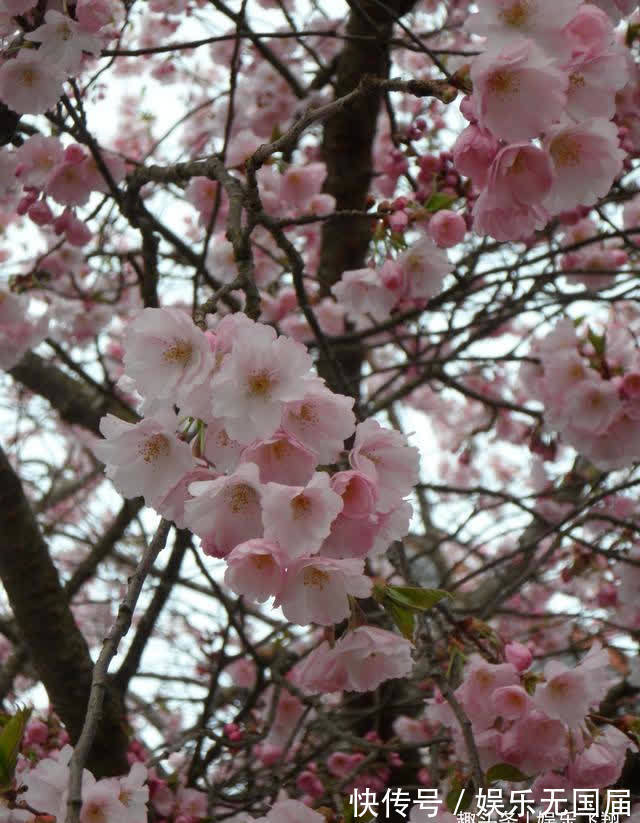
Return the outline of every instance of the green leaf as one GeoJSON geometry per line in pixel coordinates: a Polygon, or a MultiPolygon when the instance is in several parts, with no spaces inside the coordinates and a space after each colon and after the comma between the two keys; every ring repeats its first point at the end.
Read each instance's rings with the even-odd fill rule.
{"type": "Polygon", "coordinates": [[[520,782],[529,779],[518,768],[506,763],[499,763],[491,767],[486,774],[486,778],[489,783],[495,782],[501,780],[520,782]]]}
{"type": "Polygon", "coordinates": [[[449,208],[458,198],[457,196],[440,192],[435,192],[428,200],[425,204],[425,207],[428,211],[435,212],[439,210],[449,208]]]}
{"type": "Polygon", "coordinates": [[[413,609],[419,611],[424,611],[430,609],[445,597],[452,597],[447,591],[436,589],[425,589],[417,587],[403,586],[388,586],[386,590],[386,596],[390,599],[399,604],[413,609]]]}
{"type": "Polygon", "coordinates": [[[414,631],[415,627],[414,618],[414,611],[389,599],[385,599],[384,603],[384,607],[391,617],[397,627],[405,638],[413,642],[414,631]]]}
{"type": "Polygon", "coordinates": [[[0,733],[0,789],[11,788],[19,751],[25,728],[32,711],[30,708],[18,710],[6,723],[0,733]]]}

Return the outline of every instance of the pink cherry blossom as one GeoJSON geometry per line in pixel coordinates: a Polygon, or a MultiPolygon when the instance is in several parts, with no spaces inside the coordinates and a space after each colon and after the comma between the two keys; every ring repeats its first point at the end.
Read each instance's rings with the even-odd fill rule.
{"type": "Polygon", "coordinates": [[[503,148],[496,155],[490,169],[487,186],[475,203],[473,211],[475,232],[489,234],[499,240],[522,238],[543,227],[550,216],[543,206],[543,201],[550,191],[553,183],[553,169],[550,158],[545,152],[527,143],[516,143],[503,148]]]}
{"type": "Polygon", "coordinates": [[[281,424],[284,431],[292,435],[302,444],[316,453],[320,463],[332,463],[337,460],[344,447],[344,441],[354,433],[356,419],[352,410],[354,403],[353,398],[331,392],[318,383],[308,388],[301,400],[285,404],[283,411],[281,424]]]}
{"type": "Polygon", "coordinates": [[[62,69],[52,64],[38,52],[32,49],[22,48],[14,59],[6,60],[0,68],[0,100],[19,114],[41,114],[55,106],[63,91],[62,87],[65,77],[62,69]]]}
{"type": "Polygon", "coordinates": [[[413,244],[397,258],[397,262],[402,270],[408,285],[408,297],[414,299],[431,299],[440,291],[444,278],[453,268],[445,252],[437,247],[431,238],[424,235],[413,244]]]}
{"type": "Polygon", "coordinates": [[[185,502],[185,519],[190,528],[197,534],[206,540],[206,552],[223,558],[239,544],[263,536],[261,500],[263,487],[259,479],[258,468],[254,464],[246,463],[239,466],[232,475],[220,477],[214,480],[194,483],[188,488],[194,498],[185,502]]]}
{"type": "Polygon", "coordinates": [[[270,482],[295,485],[304,485],[310,480],[318,462],[317,455],[312,451],[304,446],[294,437],[284,432],[278,431],[270,439],[257,441],[244,449],[241,456],[242,462],[253,462],[259,467],[261,482],[266,483],[270,482]]]}
{"type": "Polygon", "coordinates": [[[488,131],[481,129],[475,124],[470,124],[458,137],[452,149],[455,166],[460,173],[472,179],[475,185],[479,187],[484,186],[488,178],[490,166],[500,147],[498,140],[488,131]]]}
{"type": "Polygon", "coordinates": [[[127,374],[134,379],[140,392],[159,398],[166,398],[178,402],[209,377],[214,365],[214,360],[207,338],[186,313],[176,308],[145,308],[128,326],[125,338],[124,364],[127,374]]]}
{"type": "Polygon", "coordinates": [[[49,327],[49,319],[46,315],[36,319],[29,315],[30,304],[26,296],[12,294],[0,289],[0,369],[8,370],[18,363],[27,352],[38,345],[46,337],[49,327]]]}
{"type": "Polygon", "coordinates": [[[178,438],[165,422],[148,417],[136,424],[130,424],[110,414],[100,420],[100,431],[106,439],[94,442],[92,448],[96,456],[106,464],[105,473],[120,493],[131,498],[141,495],[151,505],[177,483],[184,474],[194,468],[194,460],[189,446],[178,438]]]}
{"type": "Polygon", "coordinates": [[[224,581],[236,594],[247,596],[251,601],[264,602],[270,597],[278,594],[283,582],[285,560],[277,544],[268,542],[262,539],[252,539],[238,545],[226,556],[227,568],[225,574],[224,581]]]}
{"type": "Polygon", "coordinates": [[[545,137],[544,144],[552,159],[555,175],[554,181],[545,202],[546,207],[554,213],[573,208],[578,205],[591,205],[608,191],[616,175],[621,171],[624,154],[619,148],[616,125],[602,118],[593,118],[568,127],[558,126],[551,128],[545,137]]]}
{"type": "Polygon", "coordinates": [[[349,617],[349,595],[356,597],[367,597],[371,594],[372,586],[371,579],[363,574],[364,565],[363,561],[354,559],[336,560],[316,555],[310,558],[303,558],[297,561],[287,569],[283,587],[279,594],[275,605],[280,606],[286,618],[292,622],[301,625],[312,623],[329,626],[349,617]]]}
{"type": "Polygon", "coordinates": [[[428,227],[428,231],[429,235],[440,248],[449,248],[455,246],[463,240],[467,229],[465,221],[461,215],[450,210],[444,209],[435,213],[429,222],[428,227]]]}
{"type": "Polygon", "coordinates": [[[489,52],[482,54],[473,61],[471,71],[477,114],[480,126],[489,130],[495,137],[510,141],[519,141],[538,136],[563,116],[566,104],[566,93],[569,77],[531,40],[519,39],[502,48],[499,53],[489,52]]]}
{"type": "Polygon", "coordinates": [[[351,466],[370,478],[376,486],[378,494],[377,508],[379,512],[385,513],[398,506],[419,480],[419,451],[414,447],[408,445],[404,436],[398,432],[390,429],[384,429],[376,420],[368,419],[357,426],[353,450],[350,455],[351,466]]]}
{"type": "Polygon", "coordinates": [[[333,649],[337,659],[337,664],[345,673],[345,690],[361,692],[373,690],[386,680],[405,677],[412,671],[411,642],[396,634],[373,626],[361,626],[341,637],[333,649]]]}
{"type": "Polygon", "coordinates": [[[50,8],[45,15],[45,23],[27,35],[26,39],[41,43],[38,53],[44,58],[50,60],[52,65],[56,65],[70,74],[76,74],[80,69],[83,57],[83,52],[98,54],[101,47],[100,39],[83,31],[79,24],[66,15],[50,8]]]}
{"type": "Polygon", "coordinates": [[[234,342],[232,350],[224,359],[212,382],[212,410],[215,417],[222,418],[228,433],[234,439],[247,443],[257,438],[264,439],[271,437],[279,426],[284,403],[302,400],[311,386],[311,359],[303,345],[284,337],[267,342],[263,334],[251,327],[234,342]]]}
{"type": "Polygon", "coordinates": [[[28,138],[16,153],[19,165],[16,173],[25,185],[33,186],[39,189],[44,189],[54,168],[62,162],[63,156],[63,147],[60,141],[54,137],[46,137],[38,134],[28,138]]]}
{"type": "Polygon", "coordinates": [[[386,288],[378,272],[370,268],[356,270],[344,272],[339,282],[332,286],[331,290],[335,297],[347,310],[350,315],[356,318],[365,315],[370,315],[375,321],[383,321],[387,319],[396,302],[394,294],[386,288]]]}
{"type": "Polygon", "coordinates": [[[559,50],[568,47],[562,36],[562,28],[571,21],[579,7],[579,0],[561,0],[553,9],[553,15],[549,14],[548,6],[541,0],[483,0],[478,5],[478,13],[468,16],[465,29],[475,34],[487,37],[493,48],[499,47],[524,37],[531,38],[551,55],[557,55],[559,50]]]}
{"type": "Polygon", "coordinates": [[[324,472],[316,472],[308,484],[302,487],[272,483],[267,484],[263,496],[263,517],[265,538],[279,544],[289,560],[316,553],[320,548],[325,538],[329,535],[331,524],[342,509],[343,505],[341,497],[331,489],[329,475],[324,472]]]}

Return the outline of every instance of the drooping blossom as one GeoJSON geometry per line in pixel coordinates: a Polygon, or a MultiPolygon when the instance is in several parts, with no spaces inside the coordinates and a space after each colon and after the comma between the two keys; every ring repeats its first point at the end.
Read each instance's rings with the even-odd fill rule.
{"type": "Polygon", "coordinates": [[[417,448],[408,445],[404,436],[400,432],[383,428],[376,420],[368,419],[357,426],[354,446],[350,455],[350,462],[353,468],[363,473],[375,483],[378,497],[377,506],[378,511],[385,513],[399,505],[419,479],[419,452],[417,448]]]}
{"type": "Polygon", "coordinates": [[[239,544],[251,539],[261,537],[263,533],[261,499],[263,489],[259,479],[258,468],[250,462],[239,466],[233,474],[220,477],[214,480],[193,483],[188,489],[194,498],[185,502],[185,519],[189,527],[197,534],[205,540],[204,548],[206,553],[219,557],[225,556],[239,544]]]}
{"type": "Polygon", "coordinates": [[[342,499],[330,487],[329,475],[324,472],[316,472],[308,484],[304,487],[271,483],[267,484],[263,496],[263,516],[265,537],[279,544],[289,560],[316,553],[329,533],[331,524],[342,509],[342,499]]]}
{"type": "Polygon", "coordinates": [[[301,625],[312,623],[328,626],[347,618],[349,614],[349,595],[361,598],[371,595],[372,585],[371,578],[363,574],[364,566],[363,561],[353,559],[337,560],[316,555],[309,558],[303,558],[293,562],[287,569],[283,585],[276,602],[281,607],[286,618],[292,622],[301,625]]]}
{"type": "Polygon", "coordinates": [[[95,454],[105,465],[105,473],[120,493],[131,499],[142,494],[148,504],[153,505],[156,500],[164,495],[188,472],[194,468],[194,462],[189,445],[179,439],[166,422],[147,417],[138,423],[132,424],[109,414],[100,421],[100,431],[105,439],[94,442],[92,448],[95,454]]]}
{"type": "Polygon", "coordinates": [[[537,137],[562,118],[566,105],[566,92],[568,85],[568,76],[532,40],[520,39],[504,47],[497,53],[491,51],[483,53],[472,62],[471,77],[473,84],[473,97],[480,126],[491,131],[495,137],[508,141],[520,141],[537,137]]]}

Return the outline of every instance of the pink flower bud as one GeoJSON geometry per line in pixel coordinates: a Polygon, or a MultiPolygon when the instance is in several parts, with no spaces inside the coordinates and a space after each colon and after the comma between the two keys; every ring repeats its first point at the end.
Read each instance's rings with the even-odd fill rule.
{"type": "Polygon", "coordinates": [[[429,222],[428,231],[431,238],[435,241],[437,245],[443,248],[449,248],[456,245],[463,240],[466,232],[466,224],[463,217],[459,214],[450,210],[445,209],[435,213],[429,222]]]}
{"type": "Polygon", "coordinates": [[[517,642],[513,642],[505,646],[505,657],[508,662],[515,666],[516,669],[521,672],[529,668],[532,661],[532,652],[525,646],[517,642]]]}

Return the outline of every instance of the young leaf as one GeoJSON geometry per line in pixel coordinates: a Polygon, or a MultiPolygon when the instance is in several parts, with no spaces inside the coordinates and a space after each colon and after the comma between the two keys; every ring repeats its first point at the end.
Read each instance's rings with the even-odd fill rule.
{"type": "Polygon", "coordinates": [[[425,589],[417,587],[403,586],[388,586],[386,590],[386,594],[388,598],[399,604],[413,609],[419,611],[424,611],[430,609],[445,597],[452,597],[449,593],[443,590],[435,589],[425,589]]]}
{"type": "Polygon", "coordinates": [[[528,779],[528,777],[515,767],[506,763],[500,763],[494,765],[487,771],[486,776],[487,782],[492,783],[501,780],[520,782],[528,779]]]}
{"type": "Polygon", "coordinates": [[[8,789],[12,783],[18,755],[24,731],[32,710],[28,709],[19,709],[7,722],[0,733],[0,789],[8,789]]]}

